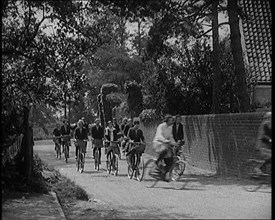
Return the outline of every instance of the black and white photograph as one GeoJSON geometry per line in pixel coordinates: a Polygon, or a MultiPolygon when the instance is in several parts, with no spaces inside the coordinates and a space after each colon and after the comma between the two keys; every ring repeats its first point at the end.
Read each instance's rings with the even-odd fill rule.
{"type": "Polygon", "coordinates": [[[2,220],[73,220],[124,219],[272,219],[272,69],[272,0],[2,0],[2,50],[1,97],[2,145],[1,150],[2,220]]]}

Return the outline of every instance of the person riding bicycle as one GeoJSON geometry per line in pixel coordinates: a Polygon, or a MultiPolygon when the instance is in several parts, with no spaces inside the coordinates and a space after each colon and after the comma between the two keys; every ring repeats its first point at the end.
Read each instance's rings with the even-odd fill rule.
{"type": "Polygon", "coordinates": [[[125,149],[127,148],[128,142],[129,141],[128,136],[129,129],[133,127],[133,125],[134,127],[133,122],[131,118],[129,118],[126,125],[125,126],[123,132],[124,139],[121,146],[122,146],[123,151],[125,154],[125,149]]]}
{"type": "Polygon", "coordinates": [[[120,131],[120,127],[117,122],[117,119],[115,118],[113,118],[113,126],[116,130],[118,134],[119,133],[122,131],[120,131]]]}
{"type": "MultiPolygon", "coordinates": [[[[70,135],[71,129],[71,127],[67,119],[64,119],[63,122],[63,124],[60,129],[61,135],[62,136],[70,135]]],[[[63,139],[61,143],[62,145],[62,154],[64,151],[65,142],[63,139]]],[[[70,142],[68,142],[69,147],[70,146],[70,142]]]]}
{"type": "Polygon", "coordinates": [[[178,154],[178,152],[182,149],[180,149],[182,144],[183,146],[184,142],[184,135],[183,126],[181,122],[181,117],[180,115],[176,115],[175,117],[175,121],[172,127],[172,131],[175,142],[177,142],[179,145],[176,149],[175,153],[178,154]]]}
{"type": "MultiPolygon", "coordinates": [[[[159,154],[158,158],[156,162],[157,166],[162,159],[164,161],[165,165],[165,172],[162,177],[166,180],[166,175],[170,170],[171,167],[173,163],[173,154],[171,146],[177,146],[179,145],[174,139],[172,131],[172,126],[174,122],[174,119],[172,115],[168,114],[167,114],[164,119],[163,123],[159,124],[154,138],[153,141],[153,147],[158,154],[159,154]]],[[[156,170],[157,174],[162,172],[160,170],[156,170]]]]}
{"type": "MultiPolygon", "coordinates": [[[[74,132],[74,139],[77,140],[87,140],[88,138],[88,133],[85,127],[84,128],[84,124],[83,120],[80,120],[77,122],[77,126],[74,132]]],[[[75,145],[76,149],[75,154],[75,159],[77,159],[78,152],[79,148],[76,143],[75,145]]]]}
{"type": "MultiPolygon", "coordinates": [[[[105,138],[109,141],[118,141],[118,137],[116,129],[113,127],[113,123],[110,121],[108,121],[108,125],[105,130],[105,138]]],[[[113,150],[113,152],[119,155],[119,150],[118,146],[114,148],[115,147],[111,147],[110,143],[107,143],[107,150],[106,155],[107,161],[106,161],[108,164],[109,160],[108,162],[108,157],[110,153],[111,150],[113,150]]]]}
{"type": "Polygon", "coordinates": [[[84,123],[83,127],[85,128],[89,136],[89,125],[87,121],[86,122],[85,117],[82,117],[81,119],[84,123]]]}
{"type": "Polygon", "coordinates": [[[261,159],[265,160],[264,164],[263,164],[258,168],[256,168],[255,172],[260,174],[264,173],[265,165],[269,163],[271,163],[272,153],[271,155],[272,141],[272,114],[271,112],[267,112],[264,116],[258,132],[256,144],[256,150],[259,151],[259,152],[261,159]]]}
{"type": "MultiPolygon", "coordinates": [[[[129,163],[131,164],[135,164],[134,157],[135,159],[134,154],[138,153],[141,156],[144,151],[142,152],[136,152],[136,151],[134,147],[136,146],[131,145],[131,143],[136,142],[140,142],[145,143],[145,141],[144,137],[143,132],[139,127],[140,122],[139,118],[134,118],[133,121],[134,127],[130,128],[127,136],[129,139],[128,149],[126,149],[126,153],[127,151],[126,157],[130,156],[129,157],[129,163]]],[[[145,151],[145,147],[144,145],[144,149],[145,151]]]]}
{"type": "Polygon", "coordinates": [[[125,117],[125,119],[124,117],[120,126],[120,130],[123,135],[124,133],[124,128],[126,127],[128,119],[125,117]]]}
{"type": "Polygon", "coordinates": [[[92,142],[94,143],[93,154],[93,159],[95,156],[95,151],[97,147],[99,151],[99,164],[101,164],[101,149],[103,145],[104,134],[104,130],[102,126],[100,124],[100,119],[96,118],[98,119],[95,119],[95,124],[92,128],[91,130],[91,134],[92,142]]]}
{"type": "Polygon", "coordinates": [[[60,124],[58,123],[57,122],[56,126],[53,131],[53,137],[55,144],[55,151],[57,146],[56,140],[60,145],[61,143],[61,139],[60,124]]]}

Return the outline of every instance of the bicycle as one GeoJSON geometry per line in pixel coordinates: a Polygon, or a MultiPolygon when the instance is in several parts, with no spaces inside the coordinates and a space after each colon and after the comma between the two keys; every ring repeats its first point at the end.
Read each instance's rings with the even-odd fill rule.
{"type": "Polygon", "coordinates": [[[61,158],[61,145],[60,136],[55,136],[54,135],[53,140],[55,144],[56,158],[62,159],[61,158]]]}
{"type": "Polygon", "coordinates": [[[78,151],[77,155],[76,164],[77,171],[80,171],[82,173],[84,171],[85,157],[86,150],[87,144],[87,140],[83,140],[77,139],[75,141],[75,146],[78,147],[78,151]]]}
{"type": "Polygon", "coordinates": [[[132,142],[128,143],[130,144],[129,148],[132,149],[126,154],[126,158],[128,165],[128,178],[133,179],[131,178],[135,175],[136,178],[139,182],[142,181],[144,174],[144,161],[142,156],[140,155],[144,152],[145,148],[145,143],[141,142],[132,142]],[[132,160],[130,164],[130,157],[128,156],[132,151],[131,160],[132,160]]]}
{"type": "Polygon", "coordinates": [[[64,145],[64,153],[65,161],[67,164],[69,156],[69,152],[70,138],[71,138],[70,135],[63,135],[62,138],[64,145]]]}
{"type": "Polygon", "coordinates": [[[119,149],[118,147],[119,141],[105,141],[105,149],[109,148],[109,150],[108,152],[104,151],[107,153],[107,159],[106,164],[107,172],[110,174],[112,170],[115,177],[118,173],[118,171],[119,149]],[[109,146],[106,145],[109,144],[109,146]]]}
{"type": "Polygon", "coordinates": [[[99,155],[99,151],[102,145],[102,140],[93,140],[93,142],[92,142],[94,147],[96,148],[95,151],[94,159],[95,169],[99,171],[100,160],[99,155]]]}
{"type": "Polygon", "coordinates": [[[244,189],[249,192],[254,192],[258,190],[264,186],[265,185],[271,185],[271,169],[269,174],[268,168],[272,169],[271,168],[271,160],[248,159],[240,168],[241,177],[244,181],[243,189],[244,189]],[[263,173],[259,173],[255,172],[255,168],[258,168],[263,165],[264,163],[264,166],[263,173]]]}
{"type": "Polygon", "coordinates": [[[156,158],[150,159],[146,162],[145,167],[145,175],[147,179],[148,183],[145,187],[152,188],[160,181],[163,181],[171,183],[174,188],[177,189],[182,189],[187,185],[187,181],[183,183],[179,181],[183,174],[188,163],[189,162],[185,160],[185,157],[183,153],[182,155],[182,151],[177,151],[177,147],[171,146],[169,147],[172,147],[172,154],[173,162],[169,171],[168,172],[168,179],[165,179],[165,173],[166,175],[164,162],[162,159],[157,165],[156,163],[157,159],[156,158]],[[158,173],[154,172],[158,169],[160,172],[158,173]],[[150,181],[150,177],[154,179],[150,181]]]}

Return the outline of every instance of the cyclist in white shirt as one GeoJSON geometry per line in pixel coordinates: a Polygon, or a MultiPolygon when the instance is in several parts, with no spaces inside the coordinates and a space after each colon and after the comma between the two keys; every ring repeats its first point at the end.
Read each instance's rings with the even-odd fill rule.
{"type": "Polygon", "coordinates": [[[173,155],[172,151],[171,146],[178,146],[178,143],[174,140],[172,130],[172,126],[174,122],[174,119],[172,115],[168,114],[164,117],[164,122],[158,125],[157,130],[155,136],[153,140],[153,147],[158,154],[159,154],[158,158],[156,162],[157,163],[163,159],[166,166],[165,171],[167,172],[166,173],[170,170],[171,166],[173,163],[173,155]]]}

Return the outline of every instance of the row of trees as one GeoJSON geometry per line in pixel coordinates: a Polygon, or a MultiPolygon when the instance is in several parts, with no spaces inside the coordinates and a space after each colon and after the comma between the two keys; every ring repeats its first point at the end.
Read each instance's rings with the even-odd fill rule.
{"type": "MultiPolygon", "coordinates": [[[[92,119],[103,113],[105,121],[110,119],[110,107],[119,106],[124,108],[127,102],[128,113],[132,117],[137,116],[145,109],[150,109],[158,115],[169,112],[173,114],[201,114],[225,112],[249,111],[249,106],[244,67],[242,62],[238,24],[238,13],[237,0],[232,0],[227,2],[215,0],[165,1],[152,0],[138,1],[93,0],[89,1],[58,1],[4,0],[2,4],[2,113],[2,126],[3,148],[8,147],[19,133],[24,133],[28,138],[31,124],[43,124],[54,120],[57,111],[63,111],[65,117],[70,116],[72,122],[83,116],[92,119]],[[221,11],[228,12],[231,35],[231,51],[226,40],[219,42],[217,13],[221,11]],[[212,48],[210,42],[211,38],[204,33],[203,22],[212,25],[212,48]],[[136,31],[128,32],[130,24],[136,24],[136,31]],[[111,87],[115,89],[105,93],[111,87]],[[106,108],[107,103],[112,104],[106,108]]],[[[24,141],[24,149],[32,144],[24,141]]]]}

